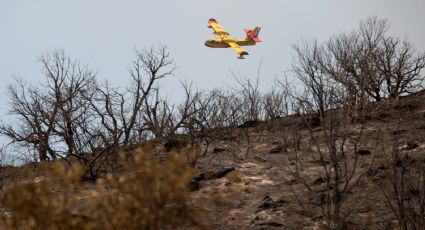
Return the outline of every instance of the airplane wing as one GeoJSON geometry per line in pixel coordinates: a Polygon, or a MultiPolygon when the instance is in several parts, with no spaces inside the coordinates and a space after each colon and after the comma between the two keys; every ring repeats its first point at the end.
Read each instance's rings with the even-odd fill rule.
{"type": "Polygon", "coordinates": [[[213,29],[215,34],[219,35],[220,36],[229,36],[229,33],[224,30],[218,23],[215,19],[211,18],[208,22],[209,26],[208,27],[213,29]]]}
{"type": "Polygon", "coordinates": [[[247,52],[243,49],[237,44],[234,42],[228,42],[228,44],[241,56],[238,58],[243,58],[243,55],[248,55],[248,52],[247,52]]]}

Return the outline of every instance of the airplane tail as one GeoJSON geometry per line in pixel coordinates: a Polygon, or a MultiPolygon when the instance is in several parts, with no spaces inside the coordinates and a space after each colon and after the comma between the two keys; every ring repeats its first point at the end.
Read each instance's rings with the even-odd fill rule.
{"type": "Polygon", "coordinates": [[[247,37],[248,38],[249,38],[253,40],[255,42],[262,42],[262,41],[258,36],[261,29],[261,27],[255,27],[255,28],[251,30],[249,29],[244,29],[245,33],[246,31],[247,37]]]}

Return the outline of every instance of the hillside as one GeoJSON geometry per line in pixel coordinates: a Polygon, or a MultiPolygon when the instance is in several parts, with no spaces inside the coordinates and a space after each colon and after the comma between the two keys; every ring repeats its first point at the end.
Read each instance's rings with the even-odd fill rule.
{"type": "MultiPolygon", "coordinates": [[[[353,120],[348,120],[342,108],[327,111],[326,118],[319,119],[315,116],[292,115],[267,122],[248,122],[239,126],[205,132],[211,142],[194,148],[193,142],[188,135],[178,136],[171,141],[152,140],[138,145],[149,155],[141,157],[136,154],[135,163],[118,164],[114,174],[100,176],[96,181],[84,179],[84,172],[79,167],[63,168],[48,164],[53,171],[46,170],[45,164],[32,164],[16,168],[2,167],[2,223],[13,229],[19,229],[27,223],[37,226],[72,226],[85,229],[113,228],[126,226],[130,229],[144,226],[148,229],[170,229],[174,228],[183,229],[187,227],[221,229],[317,229],[328,228],[363,229],[392,229],[400,226],[417,227],[424,219],[425,119],[425,91],[410,96],[368,104],[353,120]],[[184,167],[179,164],[175,157],[182,157],[184,167]],[[329,223],[344,223],[339,226],[330,226],[329,223]],[[151,156],[161,161],[150,161],[151,156]],[[343,114],[340,120],[332,118],[343,114]],[[188,169],[187,164],[196,170],[188,169]]],[[[129,160],[137,146],[125,149],[129,160]]]]}
{"type": "MultiPolygon", "coordinates": [[[[235,147],[225,140],[215,142],[214,147],[217,153],[209,152],[206,157],[201,157],[197,166],[204,175],[211,175],[211,171],[220,172],[221,168],[230,171],[225,177],[200,180],[200,187],[194,194],[204,200],[212,210],[215,229],[318,229],[326,221],[326,195],[328,191],[323,164],[319,160],[316,146],[311,139],[308,129],[303,126],[302,117],[279,118],[271,124],[262,124],[248,128],[250,139],[249,147],[246,139],[239,134],[236,146],[240,149],[239,155],[231,152],[235,147]],[[300,178],[295,177],[296,165],[300,173],[300,178]],[[242,160],[244,152],[248,151],[247,160],[242,160]]],[[[387,101],[371,104],[363,122],[352,127],[351,134],[347,139],[359,138],[356,155],[348,142],[346,152],[348,168],[356,167],[355,172],[341,210],[346,215],[347,229],[382,229],[397,228],[397,221],[388,204],[387,195],[392,203],[394,178],[393,173],[402,168],[406,168],[406,174],[415,175],[416,171],[423,173],[425,158],[424,152],[425,144],[425,92],[420,93],[394,101],[387,101]],[[400,159],[391,159],[396,148],[400,159]],[[385,195],[380,188],[385,191],[385,195]]],[[[409,190],[412,196],[405,199],[415,200],[423,202],[423,177],[418,181],[406,183],[404,190],[409,190]]],[[[323,136],[321,124],[313,128],[314,135],[323,136]]],[[[326,152],[326,144],[323,140],[319,145],[326,152]]],[[[408,207],[409,201],[405,201],[408,207]]]]}

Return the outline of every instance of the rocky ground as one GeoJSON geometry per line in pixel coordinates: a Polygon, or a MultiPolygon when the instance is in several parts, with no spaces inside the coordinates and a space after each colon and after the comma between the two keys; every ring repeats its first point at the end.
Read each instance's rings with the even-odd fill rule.
{"type": "MultiPolygon", "coordinates": [[[[314,127],[313,134],[300,124],[300,117],[280,118],[272,124],[261,128],[257,125],[239,129],[246,129],[239,132],[236,139],[215,141],[206,155],[200,158],[196,166],[199,170],[199,175],[194,178],[194,194],[205,203],[212,213],[215,229],[320,229],[326,225],[326,199],[327,187],[325,170],[318,158],[318,148],[325,152],[327,148],[324,142],[317,145],[312,144],[311,135],[323,136],[321,124],[314,127]],[[297,167],[300,173],[296,174],[297,167]]],[[[349,190],[345,196],[341,210],[345,217],[348,229],[379,229],[398,228],[396,220],[388,205],[385,195],[380,188],[387,194],[391,194],[391,174],[392,166],[387,159],[392,149],[397,149],[400,154],[399,166],[421,169],[425,167],[425,106],[423,93],[402,99],[397,102],[384,102],[371,105],[363,121],[350,127],[351,136],[347,140],[359,138],[355,150],[349,142],[345,144],[348,168],[355,170],[349,190]]]]}

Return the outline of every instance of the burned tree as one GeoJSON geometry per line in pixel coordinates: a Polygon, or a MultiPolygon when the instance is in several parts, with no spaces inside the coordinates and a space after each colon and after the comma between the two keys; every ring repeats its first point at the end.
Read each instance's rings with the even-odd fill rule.
{"type": "Polygon", "coordinates": [[[375,17],[371,17],[361,22],[359,27],[355,30],[335,36],[320,45],[317,41],[305,42],[300,45],[294,46],[296,53],[292,71],[304,84],[308,85],[312,95],[318,99],[318,111],[322,113],[321,99],[323,89],[329,81],[337,82],[342,85],[353,103],[363,104],[371,100],[380,101],[385,98],[397,99],[399,96],[417,91],[423,86],[424,77],[422,71],[425,66],[425,53],[417,51],[412,42],[401,39],[397,36],[388,33],[390,27],[386,20],[382,20],[375,17]]]}
{"type": "Polygon", "coordinates": [[[130,87],[128,90],[129,94],[127,98],[122,97],[123,100],[129,100],[131,104],[127,104],[122,100],[123,109],[121,112],[123,131],[123,145],[126,146],[136,137],[132,134],[141,119],[140,114],[146,102],[146,99],[150,93],[154,90],[155,83],[159,80],[172,75],[176,67],[165,46],[162,46],[157,49],[153,48],[148,49],[144,49],[141,51],[136,51],[136,58],[129,70],[131,78],[130,87]]]}
{"type": "Polygon", "coordinates": [[[95,82],[95,72],[91,71],[87,66],[80,64],[78,60],[73,60],[64,54],[64,50],[53,50],[39,57],[39,61],[42,65],[42,72],[46,80],[46,84],[41,86],[36,87],[28,85],[20,80],[16,80],[15,83],[8,87],[10,107],[9,112],[11,115],[15,115],[18,120],[18,125],[7,125],[3,123],[0,129],[0,133],[8,137],[12,143],[18,143],[21,147],[25,147],[36,155],[35,159],[43,161],[58,157],[62,157],[68,154],[74,154],[83,148],[83,144],[78,141],[76,133],[80,124],[84,122],[87,106],[82,97],[82,92],[87,93],[95,82]]]}

